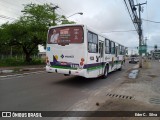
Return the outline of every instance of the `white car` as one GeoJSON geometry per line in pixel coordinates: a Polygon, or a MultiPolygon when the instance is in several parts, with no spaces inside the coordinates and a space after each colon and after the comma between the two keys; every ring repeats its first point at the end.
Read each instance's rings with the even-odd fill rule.
{"type": "Polygon", "coordinates": [[[131,56],[129,60],[129,63],[138,63],[139,61],[138,57],[136,56],[131,56]]]}

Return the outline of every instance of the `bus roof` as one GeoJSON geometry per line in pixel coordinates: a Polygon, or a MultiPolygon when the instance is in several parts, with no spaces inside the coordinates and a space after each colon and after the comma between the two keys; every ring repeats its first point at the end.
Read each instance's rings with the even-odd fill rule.
{"type": "Polygon", "coordinates": [[[49,27],[49,29],[54,28],[60,27],[71,26],[86,26],[82,24],[63,24],[61,25],[53,26],[49,27]]]}

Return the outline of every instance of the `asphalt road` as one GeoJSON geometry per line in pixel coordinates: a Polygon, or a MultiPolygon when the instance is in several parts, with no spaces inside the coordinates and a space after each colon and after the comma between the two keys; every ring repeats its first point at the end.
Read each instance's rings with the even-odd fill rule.
{"type": "Polygon", "coordinates": [[[67,77],[62,75],[63,74],[51,73],[47,73],[45,72],[37,74],[33,74],[21,76],[14,77],[0,78],[0,111],[63,111],[69,109],[71,106],[79,101],[84,99],[89,96],[92,92],[93,91],[102,87],[106,87],[115,82],[122,76],[126,73],[126,71],[134,66],[134,64],[128,64],[127,62],[122,71],[117,71],[109,74],[107,78],[105,79],[95,78],[97,79],[86,79],[81,77],[71,76],[67,77]]]}

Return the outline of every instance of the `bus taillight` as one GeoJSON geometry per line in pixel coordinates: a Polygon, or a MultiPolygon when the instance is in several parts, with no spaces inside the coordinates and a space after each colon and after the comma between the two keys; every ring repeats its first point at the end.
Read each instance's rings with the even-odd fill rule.
{"type": "Polygon", "coordinates": [[[84,58],[81,58],[80,66],[83,66],[84,64],[84,58]]]}
{"type": "Polygon", "coordinates": [[[83,62],[81,60],[80,65],[81,66],[83,66],[83,62]]]}

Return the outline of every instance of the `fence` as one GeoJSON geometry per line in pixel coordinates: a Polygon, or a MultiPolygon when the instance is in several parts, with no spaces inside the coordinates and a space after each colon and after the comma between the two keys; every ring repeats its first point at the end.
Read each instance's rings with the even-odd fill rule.
{"type": "MultiPolygon", "coordinates": [[[[15,59],[19,60],[17,59],[25,60],[25,55],[11,55],[13,56],[9,55],[6,55],[0,54],[0,60],[9,59],[15,59]]],[[[34,59],[40,59],[42,57],[39,55],[32,55],[31,58],[34,59]]]]}

